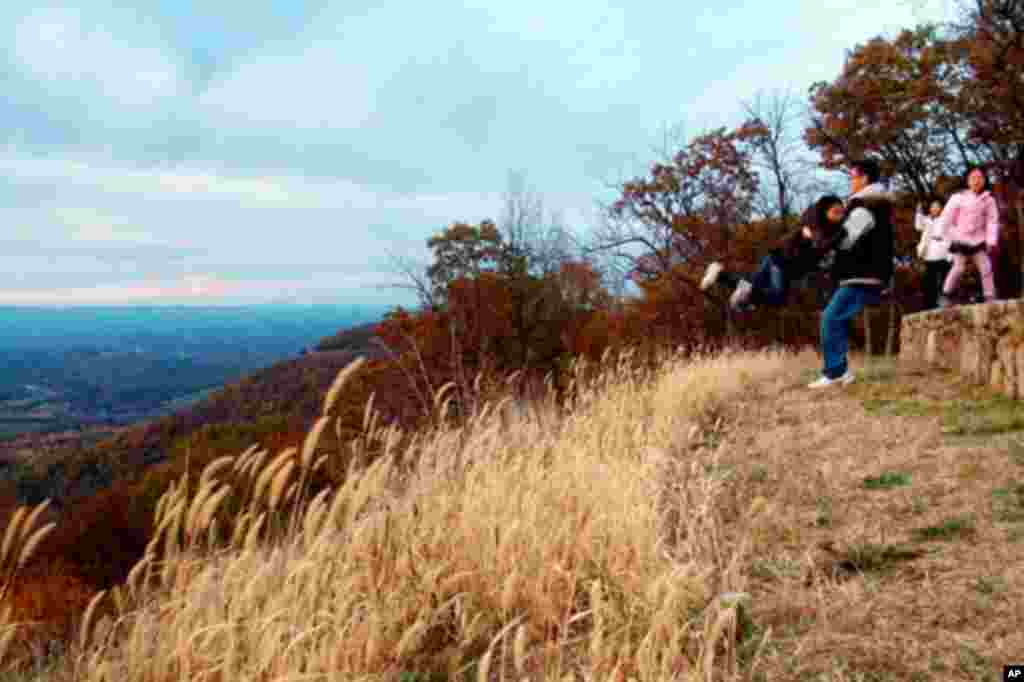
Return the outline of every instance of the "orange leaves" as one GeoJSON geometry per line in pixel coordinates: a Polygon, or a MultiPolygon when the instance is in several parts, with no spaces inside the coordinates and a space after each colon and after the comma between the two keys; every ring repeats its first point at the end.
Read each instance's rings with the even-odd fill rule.
{"type": "Polygon", "coordinates": [[[433,261],[427,270],[436,304],[432,309],[413,313],[397,309],[378,326],[377,335],[393,354],[393,362],[411,383],[408,391],[421,397],[452,380],[463,385],[478,372],[501,374],[521,370],[543,373],[552,369],[569,350],[586,316],[610,300],[599,275],[588,262],[567,260],[546,261],[543,243],[533,243],[514,231],[507,237],[489,220],[476,225],[456,222],[427,241],[433,252],[433,261]]]}
{"type": "Polygon", "coordinates": [[[952,78],[956,71],[952,53],[934,48],[941,43],[932,29],[926,27],[902,32],[893,39],[876,38],[853,49],[841,73],[832,83],[816,83],[811,90],[811,102],[816,114],[805,136],[809,145],[818,149],[826,166],[835,167],[850,158],[870,154],[880,155],[888,166],[884,170],[895,173],[916,191],[924,192],[933,174],[945,163],[946,142],[940,139],[948,128],[938,96],[956,86],[952,78]]]}
{"type": "MultiPolygon", "coordinates": [[[[5,601],[11,606],[11,622],[22,623],[8,652],[8,656],[30,658],[32,650],[42,647],[45,652],[46,643],[56,639],[67,640],[75,634],[77,620],[97,591],[74,575],[74,567],[58,559],[18,577],[11,586],[5,601]]],[[[13,660],[2,660],[0,666],[11,664],[13,660]]]]}
{"type": "Polygon", "coordinates": [[[883,171],[921,199],[933,190],[935,180],[943,173],[956,175],[968,163],[1015,156],[1024,130],[1024,81],[1020,76],[1024,61],[1015,57],[1020,39],[1019,26],[1024,25],[1024,7],[1019,3],[1005,3],[981,0],[954,30],[941,36],[934,26],[925,25],[903,31],[891,39],[878,37],[851,50],[841,73],[830,83],[817,83],[809,91],[814,114],[804,139],[820,153],[823,166],[836,169],[855,156],[876,155],[883,160],[883,171]]]}
{"type": "MultiPolygon", "coordinates": [[[[634,179],[621,185],[621,197],[610,206],[610,217],[616,223],[609,241],[616,245],[631,243],[643,247],[644,252],[631,258],[632,266],[630,277],[646,291],[653,280],[668,277],[675,267],[683,262],[701,267],[712,259],[729,259],[731,246],[742,225],[749,222],[759,185],[758,177],[752,165],[752,156],[757,145],[767,133],[767,127],[754,118],[735,130],[720,128],[698,136],[672,156],[670,162],[652,164],[650,176],[634,179]]],[[[695,295],[696,285],[681,288],[670,278],[667,289],[678,295],[695,295]]]]}
{"type": "Polygon", "coordinates": [[[590,263],[578,262],[563,262],[556,277],[563,301],[570,309],[575,311],[592,310],[605,307],[610,303],[610,297],[603,288],[600,273],[595,270],[590,263]]]}
{"type": "Polygon", "coordinates": [[[628,341],[627,329],[623,323],[625,318],[623,313],[602,309],[589,314],[576,316],[568,323],[562,333],[562,341],[567,353],[573,356],[582,356],[598,362],[605,350],[628,341]]]}
{"type": "Polygon", "coordinates": [[[733,132],[721,128],[697,137],[673,156],[670,163],[653,163],[649,177],[634,179],[621,185],[621,197],[610,208],[617,217],[637,219],[668,228],[676,215],[700,216],[707,220],[741,221],[749,216],[753,196],[758,184],[757,177],[750,165],[750,150],[745,147],[763,129],[755,123],[750,123],[733,132]]]}
{"type": "Polygon", "coordinates": [[[435,296],[442,302],[451,283],[462,278],[478,278],[483,272],[506,269],[508,254],[502,236],[493,222],[485,220],[477,226],[456,222],[442,232],[428,239],[427,245],[433,251],[434,259],[427,271],[435,296]]]}

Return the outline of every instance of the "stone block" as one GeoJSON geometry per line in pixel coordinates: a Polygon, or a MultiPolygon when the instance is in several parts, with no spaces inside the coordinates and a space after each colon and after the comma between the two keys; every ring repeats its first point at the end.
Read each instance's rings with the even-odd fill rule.
{"type": "Polygon", "coordinates": [[[975,376],[975,380],[979,383],[986,383],[990,380],[993,363],[996,359],[996,339],[983,333],[978,338],[979,353],[978,358],[978,367],[975,376]]]}
{"type": "Polygon", "coordinates": [[[1016,359],[1016,363],[1015,363],[1017,370],[1016,374],[1017,382],[1017,397],[1024,399],[1024,345],[1020,345],[1016,347],[1014,354],[1016,359]]]}
{"type": "Polygon", "coordinates": [[[900,357],[905,360],[952,369],[971,381],[989,386],[1016,399],[1024,399],[1024,301],[1014,300],[994,303],[952,307],[903,316],[900,331],[901,350],[900,357]]]}
{"type": "Polygon", "coordinates": [[[998,390],[1005,392],[1006,388],[1005,379],[1005,374],[1003,364],[1000,359],[997,359],[992,362],[988,380],[989,385],[998,390]]]}
{"type": "Polygon", "coordinates": [[[939,349],[938,342],[938,330],[927,330],[925,340],[924,361],[930,364],[935,364],[939,361],[937,357],[939,349]]]}
{"type": "Polygon", "coordinates": [[[965,333],[961,343],[959,371],[963,376],[976,380],[980,374],[981,364],[981,344],[979,339],[975,336],[969,333],[965,333]]]}
{"type": "Polygon", "coordinates": [[[1020,370],[1017,363],[1016,350],[1016,339],[1005,335],[1003,338],[998,339],[996,346],[996,355],[1001,365],[1001,369],[1003,373],[1002,380],[1002,384],[1005,388],[1005,392],[1012,397],[1019,398],[1018,391],[1017,375],[1020,370]]]}
{"type": "Polygon", "coordinates": [[[973,326],[977,328],[983,328],[987,326],[992,312],[992,308],[999,304],[976,304],[967,307],[973,323],[973,326]]]}

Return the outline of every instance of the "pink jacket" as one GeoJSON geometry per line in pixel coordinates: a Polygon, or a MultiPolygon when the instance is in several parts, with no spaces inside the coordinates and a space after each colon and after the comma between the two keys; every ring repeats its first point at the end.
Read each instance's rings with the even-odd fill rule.
{"type": "Polygon", "coordinates": [[[937,221],[935,231],[949,240],[974,245],[984,242],[991,247],[997,245],[999,228],[999,215],[996,201],[988,191],[977,194],[969,190],[964,190],[952,196],[937,221]]]}

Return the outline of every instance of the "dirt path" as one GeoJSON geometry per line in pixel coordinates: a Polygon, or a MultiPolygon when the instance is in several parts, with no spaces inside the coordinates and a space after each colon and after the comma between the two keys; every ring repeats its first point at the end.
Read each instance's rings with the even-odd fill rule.
{"type": "Polygon", "coordinates": [[[729,521],[743,517],[757,496],[768,502],[755,531],[747,567],[751,622],[741,653],[751,657],[769,626],[772,632],[752,680],[860,680],[878,682],[905,680],[1001,680],[1003,664],[1024,662],[1024,403],[1013,403],[983,389],[966,386],[954,376],[876,362],[852,387],[812,392],[803,387],[815,370],[765,389],[737,407],[738,416],[722,440],[723,471],[733,483],[722,513],[735,538],[739,526],[729,521]]]}

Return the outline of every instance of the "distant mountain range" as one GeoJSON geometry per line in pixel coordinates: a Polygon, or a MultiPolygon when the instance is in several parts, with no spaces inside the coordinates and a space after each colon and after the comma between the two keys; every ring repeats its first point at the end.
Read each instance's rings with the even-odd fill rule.
{"type": "MultiPolygon", "coordinates": [[[[384,357],[382,349],[372,342],[375,321],[341,328],[338,323],[331,324],[325,310],[317,310],[307,324],[326,333],[320,338],[252,335],[261,316],[238,320],[233,341],[227,337],[208,337],[203,353],[207,365],[174,363],[148,348],[140,355],[124,350],[86,351],[79,347],[49,354],[55,364],[28,382],[32,362],[24,360],[42,351],[19,351],[20,361],[5,353],[0,370],[1,376],[18,376],[27,394],[0,402],[0,429],[9,428],[5,439],[0,437],[0,486],[7,486],[23,502],[36,503],[51,496],[58,508],[106,487],[114,480],[136,477],[141,470],[170,456],[174,444],[208,427],[243,428],[308,421],[318,413],[325,393],[339,371],[360,354],[372,358],[384,357]],[[109,397],[114,411],[93,404],[85,414],[74,411],[90,392],[109,397]],[[273,356],[274,350],[289,342],[289,353],[251,369],[246,365],[273,356]],[[185,390],[193,391],[142,410],[139,406],[185,390]],[[254,339],[259,350],[243,355],[238,349],[254,339]],[[199,389],[213,378],[220,383],[199,389]],[[180,370],[184,367],[195,369],[195,373],[180,370]],[[131,393],[127,387],[134,386],[138,393],[131,393]]],[[[280,309],[270,322],[282,323],[290,310],[280,309]]],[[[156,336],[168,344],[171,327],[156,336]]],[[[301,329],[301,320],[290,323],[301,329]]]]}
{"type": "Polygon", "coordinates": [[[76,345],[123,350],[157,343],[161,348],[194,346],[210,339],[257,339],[263,347],[276,348],[312,345],[321,337],[342,328],[378,320],[393,306],[371,305],[299,305],[266,304],[245,306],[86,306],[64,307],[0,306],[0,351],[18,349],[65,350],[76,345]]]}
{"type": "Polygon", "coordinates": [[[387,307],[362,305],[263,305],[232,307],[0,307],[0,441],[25,433],[61,431],[91,425],[122,425],[173,413],[201,400],[215,390],[250,373],[315,348],[322,338],[344,329],[375,322],[386,313],[387,307]]]}

